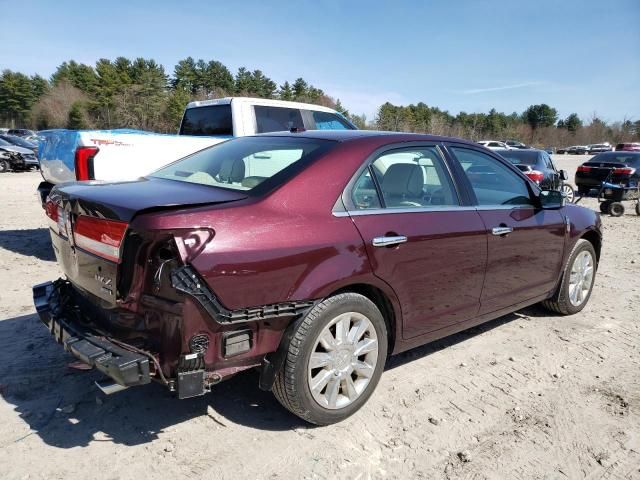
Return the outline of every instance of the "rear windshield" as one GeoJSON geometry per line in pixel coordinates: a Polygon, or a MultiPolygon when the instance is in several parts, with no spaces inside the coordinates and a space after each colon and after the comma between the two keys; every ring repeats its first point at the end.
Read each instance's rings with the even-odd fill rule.
{"type": "Polygon", "coordinates": [[[304,125],[300,109],[254,105],[254,110],[256,121],[256,133],[267,133],[281,131],[288,131],[293,128],[304,129],[304,125]]]}
{"type": "Polygon", "coordinates": [[[501,151],[499,154],[514,164],[532,165],[536,165],[538,160],[538,152],[534,151],[518,150],[509,150],[505,151],[501,151]]]}
{"type": "Polygon", "coordinates": [[[150,176],[154,177],[238,190],[252,190],[259,186],[264,189],[272,188],[285,182],[294,174],[318,156],[337,144],[333,141],[304,138],[280,137],[242,137],[213,146],[177,161],[155,172],[150,176]]]}
{"type": "Polygon", "coordinates": [[[231,106],[229,103],[224,105],[216,105],[190,108],[185,111],[180,131],[180,135],[209,136],[232,136],[233,132],[231,106]]]}
{"type": "Polygon", "coordinates": [[[640,167],[640,154],[636,153],[628,152],[624,152],[611,152],[599,154],[590,159],[588,163],[590,164],[603,163],[620,163],[624,164],[628,166],[640,167]]]}

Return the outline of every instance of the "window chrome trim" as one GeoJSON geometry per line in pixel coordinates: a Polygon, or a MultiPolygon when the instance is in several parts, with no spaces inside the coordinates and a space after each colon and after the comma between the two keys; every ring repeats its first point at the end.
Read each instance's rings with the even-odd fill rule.
{"type": "Polygon", "coordinates": [[[372,209],[332,211],[332,216],[337,217],[361,216],[372,215],[401,214],[410,213],[448,212],[473,211],[508,210],[535,209],[533,206],[519,205],[479,205],[477,206],[453,206],[431,207],[399,208],[384,208],[372,209]]]}

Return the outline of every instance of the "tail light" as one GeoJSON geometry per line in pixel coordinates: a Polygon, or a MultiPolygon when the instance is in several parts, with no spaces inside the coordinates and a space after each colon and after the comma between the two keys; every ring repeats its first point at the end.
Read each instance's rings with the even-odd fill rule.
{"type": "Polygon", "coordinates": [[[577,172],[588,173],[591,171],[592,167],[588,166],[582,165],[577,168],[577,172]]]}
{"type": "Polygon", "coordinates": [[[530,170],[532,171],[525,172],[525,175],[538,184],[543,180],[544,176],[543,172],[542,172],[535,170],[530,170]]]}
{"type": "Polygon", "coordinates": [[[78,216],[73,226],[73,239],[76,246],[82,249],[113,262],[120,263],[120,249],[128,224],[124,222],[97,218],[85,216],[78,216]]]}
{"type": "Polygon", "coordinates": [[[99,149],[96,147],[77,147],[75,153],[75,172],[76,180],[90,180],[94,178],[93,160],[99,149]]]}
{"type": "Polygon", "coordinates": [[[65,230],[64,219],[64,214],[60,206],[54,202],[48,199],[45,204],[45,212],[49,220],[49,225],[56,233],[60,233],[64,234],[65,230]]]}
{"type": "Polygon", "coordinates": [[[614,168],[613,170],[613,174],[620,175],[632,175],[635,173],[635,169],[630,167],[622,167],[620,168],[614,168]]]}

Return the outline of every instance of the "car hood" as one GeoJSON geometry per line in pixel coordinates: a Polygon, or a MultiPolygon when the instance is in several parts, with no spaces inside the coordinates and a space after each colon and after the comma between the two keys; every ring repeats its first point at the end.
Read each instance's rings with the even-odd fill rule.
{"type": "Polygon", "coordinates": [[[34,154],[33,150],[32,150],[22,147],[14,145],[10,145],[5,146],[0,146],[0,149],[6,151],[22,154],[34,154]]]}
{"type": "Polygon", "coordinates": [[[158,209],[208,205],[237,201],[247,198],[247,194],[243,192],[179,181],[151,178],[144,178],[133,182],[104,183],[94,182],[71,182],[58,185],[51,191],[49,198],[66,210],[78,215],[86,215],[130,222],[139,212],[158,209]]]}

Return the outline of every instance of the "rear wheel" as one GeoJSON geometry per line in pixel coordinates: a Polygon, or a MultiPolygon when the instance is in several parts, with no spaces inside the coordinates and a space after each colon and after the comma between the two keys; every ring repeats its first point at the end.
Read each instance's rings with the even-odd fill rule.
{"type": "Polygon", "coordinates": [[[327,425],[341,421],[356,412],[368,399],[375,389],[383,370],[387,353],[387,331],[384,319],[375,304],[365,297],[354,293],[343,293],[327,299],[316,306],[297,326],[287,349],[285,363],[276,378],[273,390],[276,397],[282,405],[296,415],[309,422],[320,425],[327,425]]]}
{"type": "Polygon", "coordinates": [[[610,215],[615,217],[619,217],[623,215],[625,211],[624,205],[620,202],[614,202],[609,205],[609,213],[610,215]]]}
{"type": "Polygon", "coordinates": [[[609,207],[612,202],[610,201],[604,201],[599,204],[600,212],[604,214],[608,213],[609,211],[609,207]]]}
{"type": "Polygon", "coordinates": [[[3,159],[1,160],[0,161],[0,173],[4,173],[9,171],[10,169],[10,165],[8,161],[3,159]]]}
{"type": "Polygon", "coordinates": [[[575,198],[575,193],[574,189],[570,184],[564,183],[561,188],[561,190],[565,195],[566,201],[572,204],[575,198]]]}
{"type": "Polygon", "coordinates": [[[596,267],[596,256],[594,246],[588,241],[583,239],[579,239],[573,249],[565,266],[560,286],[552,298],[541,303],[547,308],[559,314],[566,315],[574,314],[582,310],[587,303],[590,297],[595,279],[596,267]]]}

